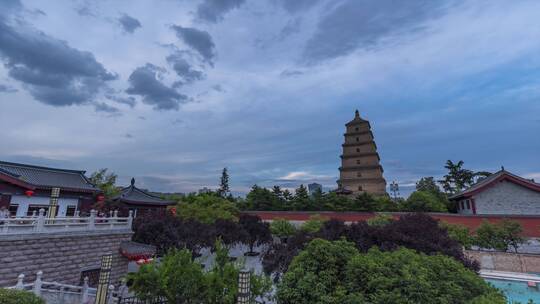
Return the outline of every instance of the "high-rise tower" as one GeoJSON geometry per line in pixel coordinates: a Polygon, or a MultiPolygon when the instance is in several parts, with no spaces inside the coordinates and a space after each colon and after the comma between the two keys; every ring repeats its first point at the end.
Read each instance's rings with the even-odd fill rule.
{"type": "Polygon", "coordinates": [[[380,160],[369,121],[362,119],[357,109],[355,113],[355,118],[346,124],[345,141],[343,145],[343,153],[341,156],[340,178],[338,181],[338,193],[352,195],[356,195],[364,192],[376,195],[386,195],[386,182],[383,176],[383,169],[380,164],[380,160]]]}

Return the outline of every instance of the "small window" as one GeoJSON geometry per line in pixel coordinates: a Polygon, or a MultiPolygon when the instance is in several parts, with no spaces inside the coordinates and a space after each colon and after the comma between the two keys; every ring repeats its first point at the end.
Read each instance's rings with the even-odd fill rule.
{"type": "Polygon", "coordinates": [[[359,142],[359,137],[356,137],[356,141],[359,142]]]}
{"type": "Polygon", "coordinates": [[[357,172],[357,177],[361,177],[362,176],[361,172],[357,172]]]}
{"type": "Polygon", "coordinates": [[[88,276],[88,283],[89,287],[96,288],[98,284],[99,280],[100,267],[95,269],[91,269],[87,270],[81,272],[80,280],[80,284],[78,285],[83,285],[84,283],[84,278],[88,276]]]}
{"type": "Polygon", "coordinates": [[[358,191],[363,191],[363,190],[362,186],[358,186],[358,191]]]}
{"type": "Polygon", "coordinates": [[[359,131],[359,128],[357,127],[356,126],[355,131],[359,131]]]}
{"type": "Polygon", "coordinates": [[[76,207],[74,206],[68,206],[66,212],[66,216],[73,216],[75,215],[76,207]]]}
{"type": "Polygon", "coordinates": [[[356,148],[356,151],[357,153],[361,151],[360,150],[359,148],[356,148]]]}
{"type": "Polygon", "coordinates": [[[18,205],[16,204],[12,204],[14,205],[10,205],[8,209],[9,211],[10,217],[15,217],[17,213],[18,207],[18,205]]]}
{"type": "Polygon", "coordinates": [[[358,164],[361,164],[361,161],[360,160],[356,160],[357,165],[358,164]]]}
{"type": "MultiPolygon", "coordinates": [[[[44,209],[45,211],[45,213],[46,215],[49,207],[48,205],[29,205],[28,209],[27,210],[27,216],[32,216],[34,213],[35,210],[35,215],[38,215],[40,209],[44,209]]],[[[58,208],[57,209],[58,211],[58,208]]]]}

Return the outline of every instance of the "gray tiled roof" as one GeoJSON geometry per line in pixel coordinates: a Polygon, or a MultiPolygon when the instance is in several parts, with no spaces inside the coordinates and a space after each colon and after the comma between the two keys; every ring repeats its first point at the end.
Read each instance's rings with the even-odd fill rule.
{"type": "Polygon", "coordinates": [[[151,194],[134,186],[134,180],[132,180],[132,184],[129,186],[122,189],[120,195],[116,196],[113,200],[119,200],[128,203],[136,203],[154,205],[172,205],[176,202],[165,200],[157,196],[151,194]]]}
{"type": "Polygon", "coordinates": [[[85,171],[71,170],[52,168],[0,161],[0,172],[7,174],[20,180],[40,188],[47,188],[58,187],[62,189],[66,189],[90,191],[99,191],[84,175],[85,171]]]}
{"type": "Polygon", "coordinates": [[[526,179],[511,173],[503,169],[484,178],[480,180],[476,183],[474,184],[470,187],[464,190],[449,197],[449,199],[454,199],[473,192],[478,189],[488,184],[497,179],[503,175],[510,176],[523,182],[536,185],[537,187],[540,186],[540,184],[535,183],[531,180],[526,179]]]}

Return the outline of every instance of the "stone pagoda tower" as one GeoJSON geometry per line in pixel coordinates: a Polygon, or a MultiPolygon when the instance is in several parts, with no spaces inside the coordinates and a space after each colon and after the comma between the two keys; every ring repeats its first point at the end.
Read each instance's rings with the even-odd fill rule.
{"type": "Polygon", "coordinates": [[[380,164],[380,160],[369,121],[362,119],[357,109],[355,113],[355,118],[346,124],[345,141],[343,145],[343,153],[341,156],[340,178],[338,181],[338,188],[337,193],[347,195],[357,195],[364,192],[375,195],[386,195],[386,182],[383,176],[383,169],[380,164]]]}

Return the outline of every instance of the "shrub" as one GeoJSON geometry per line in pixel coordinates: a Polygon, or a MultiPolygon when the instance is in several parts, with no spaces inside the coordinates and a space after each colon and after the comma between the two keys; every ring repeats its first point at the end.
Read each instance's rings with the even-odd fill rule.
{"type": "Polygon", "coordinates": [[[414,191],[409,197],[406,201],[404,206],[403,206],[405,210],[415,212],[446,212],[447,210],[445,203],[438,198],[435,194],[425,191],[414,191]]]}
{"type": "Polygon", "coordinates": [[[445,229],[446,229],[449,237],[454,240],[460,243],[464,248],[469,249],[470,249],[474,242],[474,238],[472,237],[470,232],[468,228],[464,226],[457,224],[449,224],[441,221],[440,226],[445,229]]]}
{"type": "MultiPolygon", "coordinates": [[[[133,283],[131,288],[139,298],[144,300],[154,297],[165,297],[169,303],[181,304],[196,303],[209,303],[234,304],[238,295],[238,276],[241,266],[230,262],[228,256],[228,250],[219,241],[215,245],[216,253],[215,261],[210,271],[204,271],[199,263],[195,262],[189,250],[171,250],[160,262],[143,265],[138,272],[129,274],[129,278],[133,283]]],[[[253,300],[257,297],[266,297],[270,289],[270,282],[268,278],[251,273],[251,292],[253,300]]]]}
{"type": "Polygon", "coordinates": [[[292,235],[296,232],[296,228],[293,224],[288,221],[284,219],[274,219],[270,225],[270,229],[272,234],[282,239],[285,239],[292,235]]]}
{"type": "Polygon", "coordinates": [[[37,296],[30,292],[21,290],[5,289],[0,288],[0,304],[45,304],[45,301],[37,296]]]}
{"type": "Polygon", "coordinates": [[[393,219],[392,215],[388,214],[377,214],[375,217],[371,218],[366,221],[368,225],[373,226],[383,226],[393,221],[393,219]]]}
{"type": "Polygon", "coordinates": [[[325,221],[327,221],[327,218],[321,216],[321,215],[317,214],[317,215],[310,216],[309,220],[303,223],[300,229],[305,232],[310,233],[315,233],[319,231],[322,227],[325,221]]]}
{"type": "Polygon", "coordinates": [[[520,223],[506,219],[496,224],[492,224],[485,219],[476,232],[475,244],[481,247],[505,251],[511,246],[516,252],[521,244],[525,242],[523,235],[522,237],[523,230],[520,223]]]}

